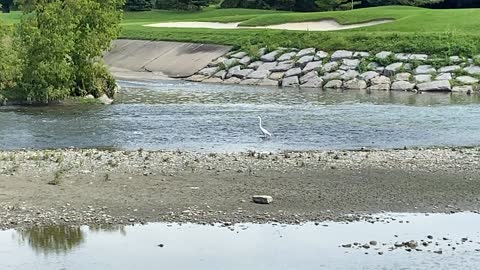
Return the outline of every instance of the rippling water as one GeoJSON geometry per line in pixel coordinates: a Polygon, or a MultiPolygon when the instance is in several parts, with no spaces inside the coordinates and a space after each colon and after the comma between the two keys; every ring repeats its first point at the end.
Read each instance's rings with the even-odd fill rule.
{"type": "Polygon", "coordinates": [[[0,107],[0,149],[79,147],[112,147],[125,149],[182,150],[230,152],[250,150],[264,151],[375,148],[394,148],[408,146],[467,146],[480,144],[480,96],[440,94],[420,94],[399,92],[329,91],[232,86],[199,84],[179,81],[151,82],[121,82],[123,87],[114,106],[88,105],[63,105],[44,107],[0,107]],[[261,140],[256,116],[261,116],[264,121],[264,126],[275,135],[271,140],[261,140]]]}
{"type": "Polygon", "coordinates": [[[441,270],[454,269],[480,269],[480,231],[477,225],[480,221],[480,215],[465,213],[452,215],[435,215],[389,214],[390,223],[377,223],[373,224],[362,222],[347,224],[327,223],[328,227],[307,224],[300,226],[238,224],[231,229],[217,226],[187,224],[183,225],[151,224],[144,226],[63,227],[38,227],[0,232],[0,270],[40,270],[63,269],[73,270],[138,269],[196,269],[200,270],[291,269],[307,270],[314,269],[338,270],[363,269],[437,269],[441,270]],[[421,250],[408,252],[404,247],[388,251],[397,242],[406,242],[411,240],[417,241],[421,250]],[[377,241],[378,245],[368,248],[343,248],[339,245],[357,242],[363,245],[373,240],[377,241]],[[431,243],[425,248],[420,240],[428,241],[427,235],[432,235],[431,243]]]}

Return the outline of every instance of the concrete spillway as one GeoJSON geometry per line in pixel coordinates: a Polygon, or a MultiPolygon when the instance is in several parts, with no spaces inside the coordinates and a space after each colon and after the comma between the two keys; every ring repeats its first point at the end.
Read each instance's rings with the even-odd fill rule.
{"type": "Polygon", "coordinates": [[[174,42],[133,40],[122,40],[113,41],[112,49],[105,55],[104,59],[107,65],[116,72],[131,73],[139,73],[150,72],[156,74],[164,74],[170,77],[178,78],[190,76],[206,66],[213,60],[223,55],[232,49],[230,46],[174,42]]]}

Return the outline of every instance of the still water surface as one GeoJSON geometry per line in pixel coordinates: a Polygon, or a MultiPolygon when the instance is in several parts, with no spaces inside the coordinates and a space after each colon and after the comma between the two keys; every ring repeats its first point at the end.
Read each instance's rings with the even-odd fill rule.
{"type": "Polygon", "coordinates": [[[233,231],[228,228],[217,226],[187,224],[183,225],[159,224],[150,224],[145,226],[82,227],[62,227],[36,228],[0,232],[0,270],[40,270],[63,269],[67,270],[142,269],[197,269],[201,270],[290,269],[444,269],[480,269],[480,227],[480,215],[467,213],[451,215],[389,214],[385,216],[396,219],[386,223],[377,223],[373,224],[362,222],[349,224],[325,223],[318,226],[307,224],[299,226],[239,224],[233,227],[233,231]],[[388,251],[397,241],[426,240],[428,235],[432,235],[434,244],[419,251],[407,252],[404,248],[388,251]],[[366,249],[339,248],[340,245],[356,242],[364,244],[373,240],[378,241],[379,245],[366,249]],[[432,252],[442,250],[442,255],[432,252]],[[469,241],[461,242],[466,236],[469,241]],[[378,255],[381,250],[384,254],[378,255]]]}
{"type": "Polygon", "coordinates": [[[289,89],[285,90],[259,87],[212,85],[175,81],[159,82],[121,82],[123,87],[115,104],[111,106],[89,105],[69,105],[42,107],[0,107],[0,149],[79,147],[112,147],[125,149],[182,150],[229,152],[252,150],[270,151],[287,150],[353,149],[364,147],[375,148],[392,148],[408,146],[467,146],[480,144],[480,96],[440,94],[419,94],[398,92],[328,91],[289,89]],[[264,126],[275,135],[271,140],[261,140],[256,116],[264,118],[264,126]]]}

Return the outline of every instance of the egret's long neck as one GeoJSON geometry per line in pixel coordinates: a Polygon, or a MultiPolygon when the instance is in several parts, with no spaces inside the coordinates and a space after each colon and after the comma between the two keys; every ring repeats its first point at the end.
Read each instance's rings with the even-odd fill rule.
{"type": "Polygon", "coordinates": [[[259,118],[259,125],[261,128],[262,124],[262,120],[263,119],[259,118]]]}

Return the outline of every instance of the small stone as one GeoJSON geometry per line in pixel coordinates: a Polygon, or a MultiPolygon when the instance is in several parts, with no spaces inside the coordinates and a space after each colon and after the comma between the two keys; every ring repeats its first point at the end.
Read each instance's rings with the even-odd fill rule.
{"type": "Polygon", "coordinates": [[[254,195],[252,198],[254,203],[261,204],[271,204],[273,202],[273,198],[271,196],[263,195],[254,195]]]}
{"type": "Polygon", "coordinates": [[[409,73],[403,72],[405,73],[399,73],[395,76],[395,80],[398,81],[410,81],[412,77],[413,76],[409,73]]]}
{"type": "Polygon", "coordinates": [[[257,61],[250,63],[248,66],[248,68],[253,69],[258,69],[258,67],[259,67],[264,63],[261,61],[257,61]]]}
{"type": "Polygon", "coordinates": [[[340,80],[330,80],[332,81],[328,81],[324,86],[324,88],[329,89],[338,89],[342,88],[343,82],[340,80]]]}
{"type": "Polygon", "coordinates": [[[296,52],[288,52],[290,53],[285,53],[280,56],[277,60],[280,61],[287,61],[292,59],[296,56],[296,52]]]}
{"type": "Polygon", "coordinates": [[[236,53],[230,56],[233,58],[241,59],[248,55],[246,52],[238,52],[236,53]]]}
{"type": "Polygon", "coordinates": [[[265,70],[270,71],[274,70],[277,66],[277,62],[266,62],[268,63],[264,63],[259,66],[258,65],[257,71],[260,71],[265,70]]]}
{"type": "Polygon", "coordinates": [[[375,57],[378,59],[386,59],[392,55],[393,53],[389,51],[383,51],[381,52],[376,54],[375,57]]]}
{"type": "Polygon", "coordinates": [[[294,68],[295,64],[293,61],[286,61],[278,63],[275,67],[271,69],[271,71],[276,72],[284,72],[289,70],[293,68],[294,68]]]}
{"type": "Polygon", "coordinates": [[[367,87],[367,83],[363,80],[354,79],[349,81],[348,81],[343,84],[343,88],[353,90],[353,89],[357,90],[366,89],[367,87]]]}
{"type": "Polygon", "coordinates": [[[443,73],[450,73],[455,72],[461,70],[461,67],[457,65],[452,65],[454,66],[449,66],[443,67],[438,70],[438,72],[443,73]]]}
{"type": "Polygon", "coordinates": [[[277,81],[283,78],[285,73],[286,72],[275,72],[271,73],[271,74],[269,78],[273,80],[277,80],[277,81]]]}
{"type": "Polygon", "coordinates": [[[326,52],[322,51],[318,51],[315,55],[316,58],[318,58],[318,60],[322,60],[328,57],[330,55],[326,52]]]}
{"type": "Polygon", "coordinates": [[[331,80],[341,78],[339,77],[345,73],[345,71],[335,71],[337,72],[327,73],[321,78],[325,81],[329,81],[331,80]]]}
{"type": "Polygon", "coordinates": [[[435,78],[435,80],[452,80],[453,78],[452,74],[450,73],[440,73],[442,74],[438,74],[435,78]]]}
{"type": "Polygon", "coordinates": [[[410,91],[414,89],[415,85],[415,84],[405,81],[395,81],[391,86],[391,90],[404,91],[410,91]]]}
{"type": "Polygon", "coordinates": [[[394,75],[402,68],[403,64],[404,63],[399,62],[398,63],[394,63],[387,66],[384,70],[384,75],[390,77],[394,75]]]}
{"type": "Polygon", "coordinates": [[[303,73],[306,73],[315,70],[315,71],[319,70],[322,66],[322,62],[320,61],[315,61],[313,62],[309,62],[305,67],[304,66],[303,73]]]}
{"type": "Polygon", "coordinates": [[[429,74],[422,74],[420,75],[415,75],[414,78],[415,82],[418,83],[423,83],[432,81],[432,76],[429,74]]]}
{"type": "Polygon", "coordinates": [[[425,61],[428,59],[428,55],[424,54],[413,54],[410,56],[410,60],[414,60],[425,61]]]}
{"type": "Polygon", "coordinates": [[[299,86],[299,80],[297,76],[293,76],[291,77],[287,77],[282,80],[282,86],[285,87],[295,87],[299,86]]]}
{"type": "Polygon", "coordinates": [[[302,69],[300,68],[294,68],[289,70],[285,73],[285,77],[297,76],[301,74],[302,74],[302,69]]]}
{"type": "Polygon", "coordinates": [[[339,51],[336,51],[332,54],[331,58],[333,61],[340,60],[346,58],[351,58],[353,57],[353,53],[352,51],[342,50],[337,50],[339,51]]]}
{"type": "Polygon", "coordinates": [[[437,72],[435,71],[437,70],[430,65],[421,65],[417,67],[414,72],[416,74],[429,74],[437,72]]]}
{"type": "Polygon", "coordinates": [[[356,78],[360,75],[357,71],[353,70],[349,70],[344,73],[344,74],[340,76],[340,79],[345,81],[352,80],[356,78]]]}
{"type": "Polygon", "coordinates": [[[337,70],[339,65],[337,62],[330,62],[325,64],[324,64],[322,68],[322,71],[325,72],[331,72],[337,70]]]}
{"type": "Polygon", "coordinates": [[[310,62],[312,62],[314,60],[314,56],[310,55],[305,55],[307,56],[304,56],[297,60],[297,65],[303,68],[310,62]]]}
{"type": "Polygon", "coordinates": [[[354,58],[366,58],[370,56],[370,53],[366,52],[355,52],[353,55],[354,58]]]}
{"type": "Polygon", "coordinates": [[[378,243],[379,242],[372,240],[374,241],[371,241],[368,243],[372,246],[376,246],[378,243]]]}
{"type": "Polygon", "coordinates": [[[394,56],[396,60],[405,61],[409,60],[411,56],[411,54],[401,53],[396,53],[398,54],[394,54],[396,55],[394,56]]]}
{"type": "Polygon", "coordinates": [[[316,50],[315,48],[305,48],[307,49],[303,49],[296,54],[297,57],[299,58],[303,57],[307,55],[312,55],[312,59],[314,54],[315,54],[316,50]]]}
{"type": "Polygon", "coordinates": [[[371,84],[373,85],[388,84],[388,86],[391,82],[390,78],[389,78],[385,76],[380,76],[376,77],[372,79],[371,80],[371,84]]]}
{"type": "Polygon", "coordinates": [[[252,60],[251,58],[252,57],[247,56],[243,57],[243,58],[239,60],[239,64],[246,66],[250,64],[252,60]]]}
{"type": "Polygon", "coordinates": [[[464,71],[471,75],[480,75],[480,67],[478,66],[469,66],[471,67],[464,68],[464,71]]]}
{"type": "Polygon", "coordinates": [[[378,74],[380,73],[378,73],[374,71],[367,71],[367,72],[360,74],[360,78],[361,78],[367,81],[368,82],[374,78],[380,75],[378,74]]]}
{"type": "Polygon", "coordinates": [[[271,52],[262,56],[261,57],[260,59],[265,62],[272,62],[276,60],[276,58],[280,53],[280,51],[278,50],[271,52]]]}

